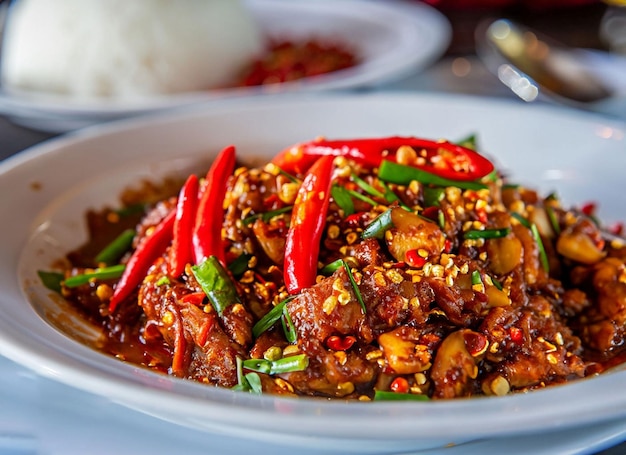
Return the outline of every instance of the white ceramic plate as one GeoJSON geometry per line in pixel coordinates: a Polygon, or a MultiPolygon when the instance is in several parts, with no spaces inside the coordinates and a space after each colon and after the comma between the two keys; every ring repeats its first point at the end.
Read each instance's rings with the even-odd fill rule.
{"type": "Polygon", "coordinates": [[[47,96],[24,92],[0,92],[0,112],[10,115],[14,121],[33,128],[55,132],[61,132],[100,122],[232,97],[300,91],[314,91],[374,86],[419,71],[441,56],[449,44],[451,32],[447,19],[436,10],[424,4],[399,0],[376,1],[372,0],[351,0],[331,1],[309,0],[244,0],[265,35],[280,39],[303,40],[313,38],[327,38],[348,45],[363,61],[353,68],[293,82],[262,87],[228,89],[176,94],[139,100],[106,100],[96,103],[77,102],[60,96],[47,96]]]}
{"type": "Polygon", "coordinates": [[[196,164],[204,166],[214,152],[233,142],[242,156],[271,155],[289,144],[322,135],[340,137],[392,135],[414,135],[432,138],[457,138],[477,132],[481,147],[503,169],[520,181],[546,191],[557,190],[566,203],[593,200],[601,201],[601,216],[610,221],[626,218],[626,189],[622,173],[626,159],[626,125],[601,118],[551,108],[467,97],[413,95],[400,93],[384,95],[328,95],[232,100],[210,108],[197,108],[174,116],[164,115],[82,130],[17,155],[0,164],[0,213],[5,221],[0,246],[0,353],[43,375],[102,396],[139,411],[195,429],[254,439],[349,452],[367,453],[432,448],[478,440],[576,428],[611,420],[626,419],[625,370],[536,392],[505,397],[419,403],[346,403],[252,395],[214,388],[153,373],[102,355],[56,330],[49,318],[50,298],[34,274],[84,239],[83,208],[109,202],[137,176],[184,172],[196,164]]]}

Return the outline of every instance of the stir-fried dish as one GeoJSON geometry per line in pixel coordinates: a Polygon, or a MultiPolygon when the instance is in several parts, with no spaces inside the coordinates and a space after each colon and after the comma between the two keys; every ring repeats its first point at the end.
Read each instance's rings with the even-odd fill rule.
{"type": "Polygon", "coordinates": [[[40,272],[41,277],[104,331],[102,350],[123,360],[178,377],[227,388],[259,393],[361,400],[384,399],[446,399],[527,391],[593,375],[625,361],[626,281],[626,244],[600,225],[589,204],[576,208],[564,208],[556,194],[542,196],[529,188],[507,181],[487,158],[476,152],[472,137],[459,144],[408,137],[389,137],[354,140],[317,140],[288,147],[261,168],[238,165],[234,146],[223,149],[205,176],[190,175],[176,194],[153,202],[88,212],[90,243],[68,255],[69,266],[62,273],[40,272]]]}

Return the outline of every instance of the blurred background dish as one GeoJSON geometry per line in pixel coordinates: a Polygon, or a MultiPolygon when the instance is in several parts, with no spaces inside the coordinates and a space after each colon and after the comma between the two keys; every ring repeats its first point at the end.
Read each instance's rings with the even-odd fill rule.
{"type": "MultiPolygon", "coordinates": [[[[286,82],[259,86],[237,87],[238,75],[231,73],[233,85],[229,88],[224,75],[214,80],[207,80],[223,87],[197,91],[197,82],[179,84],[180,87],[196,87],[193,91],[169,90],[168,83],[176,79],[163,77],[159,82],[142,68],[145,79],[156,87],[131,97],[123,95],[131,90],[139,90],[140,83],[132,80],[121,70],[127,81],[114,82],[115,71],[89,66],[82,60],[76,67],[84,69],[83,91],[74,87],[71,95],[41,91],[41,87],[46,86],[57,92],[70,90],[61,77],[72,70],[58,71],[55,77],[47,77],[43,83],[28,82],[14,74],[20,72],[14,68],[22,66],[22,74],[32,74],[37,65],[32,68],[18,60],[11,51],[11,37],[21,35],[11,31],[9,16],[4,52],[11,67],[4,70],[4,85],[0,97],[0,112],[10,117],[14,122],[33,128],[51,132],[62,132],[95,123],[233,97],[301,91],[313,91],[372,87],[395,80],[424,68],[440,57],[447,49],[451,35],[449,23],[443,15],[433,8],[417,2],[411,3],[399,1],[384,2],[345,0],[339,2],[264,0],[247,0],[242,4],[250,14],[253,26],[258,26],[260,35],[274,41],[306,42],[311,40],[334,43],[352,51],[357,63],[350,68],[286,82]],[[94,87],[99,83],[97,68],[104,72],[107,87],[94,87]],[[36,87],[40,90],[24,90],[24,86],[36,87]],[[6,85],[13,80],[13,85],[6,85]]],[[[116,51],[111,50],[102,58],[112,66],[118,58],[130,66],[116,51]]],[[[249,56],[254,49],[252,44],[241,43],[237,51],[249,56]]],[[[69,45],[59,49],[61,54],[70,55],[69,45]]],[[[96,40],[93,47],[106,49],[106,46],[96,40]]],[[[25,40],[24,48],[38,47],[25,40]]],[[[247,23],[245,19],[234,18],[233,22],[247,23]]],[[[206,59],[212,58],[211,49],[207,49],[206,59]]],[[[199,70],[203,72],[207,65],[198,65],[199,70]]],[[[58,31],[53,27],[49,34],[54,35],[58,31]]],[[[119,47],[124,43],[116,42],[111,45],[119,47]]],[[[96,58],[91,64],[99,66],[96,58]]],[[[49,50],[54,53],[56,43],[49,50]]],[[[223,37],[231,36],[224,30],[223,37]]],[[[145,45],[145,40],[134,47],[145,45]]]]}

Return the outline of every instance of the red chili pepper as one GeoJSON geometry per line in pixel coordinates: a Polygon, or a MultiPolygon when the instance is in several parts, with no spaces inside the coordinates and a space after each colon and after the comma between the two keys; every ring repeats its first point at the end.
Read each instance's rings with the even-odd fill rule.
{"type": "Polygon", "coordinates": [[[427,261],[424,257],[420,256],[417,250],[413,249],[412,250],[408,250],[405,254],[406,263],[413,267],[419,268],[424,266],[427,261]]]}
{"type": "Polygon", "coordinates": [[[177,203],[175,220],[173,228],[173,234],[172,247],[169,253],[168,273],[174,277],[179,277],[184,271],[186,264],[191,263],[193,259],[192,242],[192,234],[195,222],[198,199],[198,191],[199,185],[197,176],[193,174],[188,177],[180,191],[177,203]]]}
{"type": "Polygon", "coordinates": [[[326,340],[326,346],[330,349],[337,351],[345,351],[349,349],[353,346],[356,341],[355,337],[350,335],[348,336],[342,337],[335,335],[331,335],[326,340]]]}
{"type": "Polygon", "coordinates": [[[142,240],[130,258],[122,275],[116,286],[112,297],[109,304],[109,311],[112,313],[120,303],[131,295],[139,284],[142,282],[149,268],[152,266],[156,259],[164,254],[172,239],[176,211],[172,210],[154,229],[153,232],[142,240]]]}
{"type": "Polygon", "coordinates": [[[311,286],[315,283],[317,272],[317,265],[321,239],[323,233],[330,196],[334,156],[325,156],[320,158],[310,169],[298,191],[292,212],[291,220],[285,243],[284,274],[284,280],[288,292],[293,294],[298,292],[303,288],[311,286]]]}
{"type": "Polygon", "coordinates": [[[192,237],[194,263],[199,264],[212,255],[216,256],[221,263],[225,266],[225,254],[221,234],[224,215],[223,204],[226,193],[227,180],[233,172],[236,160],[234,146],[228,146],[220,152],[206,175],[206,179],[198,205],[192,237]]]}
{"type": "Polygon", "coordinates": [[[383,159],[393,160],[394,155],[398,148],[404,145],[412,147],[424,160],[423,164],[411,164],[418,168],[448,179],[459,181],[472,181],[484,177],[494,170],[493,164],[486,158],[475,151],[462,146],[445,141],[434,141],[426,139],[411,137],[392,136],[392,137],[345,140],[328,140],[320,139],[305,143],[298,143],[280,152],[272,161],[276,165],[287,172],[296,173],[303,173],[321,156],[344,156],[371,167],[378,167],[383,159]],[[425,151],[424,155],[420,154],[425,151]]]}
{"type": "Polygon", "coordinates": [[[518,344],[522,344],[523,340],[523,334],[522,330],[517,327],[513,326],[509,328],[509,332],[511,340],[515,343],[518,344]]]}
{"type": "Polygon", "coordinates": [[[390,385],[390,390],[394,392],[401,393],[408,393],[409,391],[409,386],[408,382],[405,378],[401,377],[398,377],[394,379],[390,385]]]}
{"type": "Polygon", "coordinates": [[[187,294],[183,296],[178,301],[183,304],[191,304],[196,306],[200,306],[203,304],[206,294],[202,291],[200,292],[195,292],[187,294]]]}

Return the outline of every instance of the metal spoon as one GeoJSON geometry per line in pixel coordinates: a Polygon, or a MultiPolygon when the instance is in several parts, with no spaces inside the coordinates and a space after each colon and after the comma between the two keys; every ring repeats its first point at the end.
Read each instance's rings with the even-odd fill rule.
{"type": "Polygon", "coordinates": [[[486,67],[525,101],[532,101],[540,96],[580,108],[595,110],[595,104],[599,105],[612,98],[616,94],[614,90],[593,74],[589,70],[583,63],[584,50],[570,48],[546,37],[528,28],[506,19],[500,19],[480,24],[476,31],[476,51],[486,67]]]}

